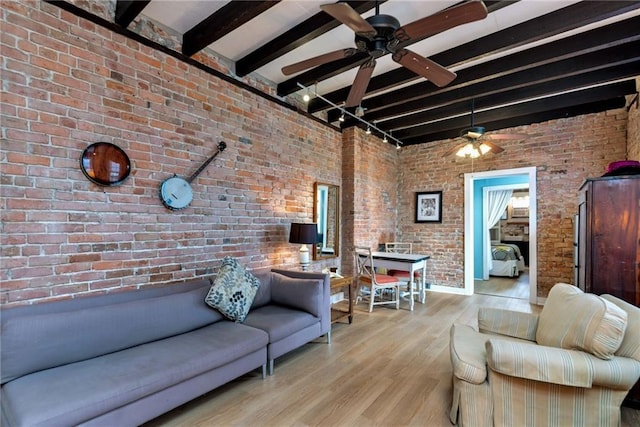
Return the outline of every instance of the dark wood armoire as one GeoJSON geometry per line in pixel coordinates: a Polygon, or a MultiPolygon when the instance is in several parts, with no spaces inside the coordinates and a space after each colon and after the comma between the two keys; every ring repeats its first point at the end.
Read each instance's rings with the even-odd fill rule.
{"type": "MultiPolygon", "coordinates": [[[[586,292],[598,294],[611,294],[640,307],[640,175],[627,175],[587,179],[580,189],[579,196],[579,211],[577,219],[577,285],[586,292]]],[[[640,409],[640,381],[629,393],[626,404],[640,409]]]]}

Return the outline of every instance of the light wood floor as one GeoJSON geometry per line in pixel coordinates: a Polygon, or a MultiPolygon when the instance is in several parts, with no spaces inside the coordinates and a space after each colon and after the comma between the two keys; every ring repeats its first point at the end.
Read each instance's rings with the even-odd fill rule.
{"type": "MultiPolygon", "coordinates": [[[[353,324],[333,324],[331,345],[327,345],[324,339],[311,343],[276,360],[275,374],[263,381],[257,371],[246,375],[152,421],[146,426],[325,426],[330,427],[353,426],[451,426],[448,417],[451,394],[451,368],[449,356],[449,329],[453,322],[475,324],[478,306],[491,306],[530,312],[541,309],[523,300],[483,295],[463,296],[428,292],[426,305],[416,303],[414,312],[409,312],[406,300],[398,311],[384,306],[375,307],[373,313],[368,313],[364,304],[359,303],[353,324]]],[[[640,411],[623,408],[623,427],[640,425],[640,411]]]]}
{"type": "Polygon", "coordinates": [[[489,280],[474,280],[474,289],[475,293],[498,296],[523,299],[528,300],[530,291],[529,288],[529,280],[528,267],[525,271],[520,273],[518,277],[511,278],[505,277],[489,276],[489,280]]]}

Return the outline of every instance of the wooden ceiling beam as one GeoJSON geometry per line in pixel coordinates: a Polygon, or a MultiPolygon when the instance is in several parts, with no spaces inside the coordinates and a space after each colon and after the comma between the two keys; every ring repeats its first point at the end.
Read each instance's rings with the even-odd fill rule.
{"type": "MultiPolygon", "coordinates": [[[[494,105],[511,102],[531,96],[538,96],[554,92],[569,90],[637,75],[640,71],[640,40],[635,42],[561,61],[525,70],[509,75],[471,85],[443,94],[439,97],[426,98],[417,102],[423,107],[401,115],[397,110],[402,110],[400,105],[387,110],[387,117],[400,116],[397,118],[384,121],[385,126],[394,129],[411,126],[429,120],[436,120],[460,113],[450,106],[461,101],[490,97],[495,100],[494,105]],[[525,95],[531,88],[541,88],[533,93],[525,95]],[[505,93],[510,93],[512,99],[505,99],[505,93]],[[391,114],[391,110],[396,114],[391,114]]],[[[370,116],[364,120],[375,121],[370,116]]]]}
{"type": "MultiPolygon", "coordinates": [[[[609,99],[630,94],[636,91],[634,78],[626,81],[612,83],[607,85],[575,91],[520,103],[490,110],[474,113],[475,124],[486,127],[486,123],[510,118],[538,113],[548,110],[563,108],[609,99]]],[[[444,120],[420,125],[394,132],[394,137],[402,140],[425,136],[437,132],[466,129],[470,124],[469,115],[444,120]]]]}
{"type": "Polygon", "coordinates": [[[462,98],[457,102],[441,108],[437,108],[413,115],[390,120],[381,123],[378,127],[384,130],[391,130],[395,132],[400,129],[457,115],[470,111],[471,100],[474,99],[476,109],[490,108],[499,105],[503,105],[537,97],[546,96],[550,94],[576,90],[596,85],[600,85],[636,76],[640,65],[640,57],[634,61],[618,66],[614,66],[569,76],[565,76],[552,80],[543,79],[535,84],[514,88],[509,90],[483,96],[462,98]]]}
{"type": "MultiPolygon", "coordinates": [[[[602,112],[619,108],[623,108],[626,104],[626,98],[623,96],[605,100],[599,100],[594,102],[543,111],[536,113],[483,123],[487,129],[497,130],[509,128],[552,120],[602,112]]],[[[447,139],[459,137],[460,130],[448,130],[450,131],[437,132],[413,138],[404,139],[402,143],[406,146],[418,144],[430,143],[447,139]]]]}
{"type": "Polygon", "coordinates": [[[192,28],[187,31],[183,36],[182,53],[188,56],[192,55],[233,31],[257,16],[279,3],[282,0],[254,1],[236,0],[228,3],[192,28]]]}
{"type": "MultiPolygon", "coordinates": [[[[236,62],[236,74],[242,77],[269,63],[325,33],[341,25],[341,23],[325,12],[321,11],[307,19],[294,27],[251,52],[236,62]]],[[[374,1],[346,1],[355,11],[361,14],[366,12],[375,7],[376,3],[382,4],[387,0],[382,0],[378,2],[374,1]]]]}
{"type": "Polygon", "coordinates": [[[471,100],[473,99],[477,110],[518,102],[523,99],[531,99],[552,94],[578,90],[592,86],[604,84],[627,78],[636,77],[640,64],[640,56],[635,61],[619,66],[614,66],[604,69],[599,69],[570,76],[565,76],[553,80],[541,79],[537,83],[483,96],[460,98],[459,102],[453,103],[444,107],[436,108],[412,115],[389,120],[377,124],[378,127],[386,131],[391,131],[395,133],[402,129],[414,126],[418,124],[425,124],[463,114],[469,115],[471,108],[471,100]]]}
{"type": "Polygon", "coordinates": [[[150,2],[150,0],[117,0],[116,5],[115,16],[114,21],[119,25],[126,28],[142,11],[150,2]]]}

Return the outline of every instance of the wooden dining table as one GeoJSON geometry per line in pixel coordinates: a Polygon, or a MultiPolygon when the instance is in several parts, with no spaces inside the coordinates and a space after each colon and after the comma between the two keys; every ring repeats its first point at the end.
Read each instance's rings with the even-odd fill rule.
{"type": "MultiPolygon", "coordinates": [[[[409,272],[411,280],[409,282],[409,297],[410,310],[413,311],[414,305],[414,300],[413,295],[417,293],[419,296],[419,301],[424,305],[426,294],[426,270],[427,262],[430,258],[430,255],[422,254],[407,254],[387,252],[372,251],[372,257],[374,260],[374,267],[407,271],[409,272]],[[414,285],[416,281],[413,274],[419,270],[421,273],[417,291],[414,290],[414,285]]],[[[366,257],[364,253],[359,256],[366,257]]]]}

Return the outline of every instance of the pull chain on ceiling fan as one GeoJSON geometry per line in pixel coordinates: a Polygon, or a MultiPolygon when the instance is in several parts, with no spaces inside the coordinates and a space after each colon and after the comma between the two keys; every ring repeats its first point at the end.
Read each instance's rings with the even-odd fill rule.
{"type": "Polygon", "coordinates": [[[487,9],[482,1],[471,1],[450,8],[402,26],[394,16],[379,14],[379,4],[376,4],[376,14],[365,19],[346,3],[322,4],[321,9],[355,32],[355,48],[347,48],[327,53],[283,67],[282,72],[286,75],[294,74],[317,66],[352,56],[359,52],[367,53],[370,57],[360,66],[345,103],[345,107],[356,107],[361,103],[376,65],[376,59],[387,54],[392,54],[392,60],[440,87],[447,86],[457,75],[436,63],[404,47],[459,25],[483,19],[487,16],[487,9]]]}

